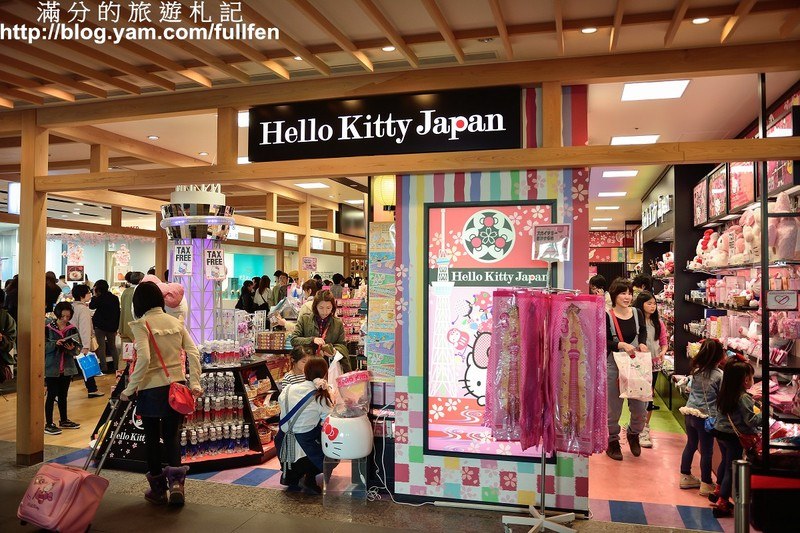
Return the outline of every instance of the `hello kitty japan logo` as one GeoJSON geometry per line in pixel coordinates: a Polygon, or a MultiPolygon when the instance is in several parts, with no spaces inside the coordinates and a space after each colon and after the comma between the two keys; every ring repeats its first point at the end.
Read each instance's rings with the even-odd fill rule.
{"type": "Polygon", "coordinates": [[[467,253],[476,260],[483,263],[492,263],[502,260],[512,251],[515,240],[515,231],[513,223],[504,213],[494,210],[481,210],[470,217],[467,221],[462,232],[463,245],[467,253]]]}

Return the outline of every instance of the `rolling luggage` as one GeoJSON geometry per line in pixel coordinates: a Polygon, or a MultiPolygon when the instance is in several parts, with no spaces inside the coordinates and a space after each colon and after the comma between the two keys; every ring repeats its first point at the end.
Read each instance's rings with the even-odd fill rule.
{"type": "MultiPolygon", "coordinates": [[[[89,465],[98,452],[104,435],[99,435],[83,469],[52,463],[44,464],[31,481],[20,503],[17,515],[23,525],[27,523],[44,529],[61,533],[83,533],[88,530],[108,486],[109,481],[99,476],[111,446],[107,446],[93,474],[88,471],[89,465]]],[[[128,416],[132,403],[125,402],[123,420],[128,416]]],[[[114,429],[109,442],[113,442],[122,424],[114,429]]],[[[116,400],[113,410],[119,410],[124,403],[116,400]]]]}

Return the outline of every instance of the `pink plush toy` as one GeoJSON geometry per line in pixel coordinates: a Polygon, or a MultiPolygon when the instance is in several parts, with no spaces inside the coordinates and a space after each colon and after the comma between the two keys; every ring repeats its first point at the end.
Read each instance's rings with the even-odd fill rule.
{"type": "Polygon", "coordinates": [[[710,267],[718,267],[727,266],[728,262],[730,249],[728,235],[724,233],[720,235],[715,232],[711,235],[716,237],[715,246],[711,247],[707,255],[706,264],[710,267]]]}
{"type": "Polygon", "coordinates": [[[729,239],[733,238],[734,249],[729,251],[730,255],[729,264],[744,264],[748,259],[745,253],[745,241],[742,226],[737,224],[732,226],[726,231],[729,235],[729,239]]]}
{"type": "MultiPolygon", "coordinates": [[[[797,243],[798,226],[795,217],[782,217],[777,219],[773,218],[769,220],[770,238],[770,245],[773,249],[772,260],[790,260],[794,259],[794,254],[797,243]]],[[[778,195],[775,205],[775,212],[792,212],[790,199],[787,193],[783,192],[778,195]]]]}

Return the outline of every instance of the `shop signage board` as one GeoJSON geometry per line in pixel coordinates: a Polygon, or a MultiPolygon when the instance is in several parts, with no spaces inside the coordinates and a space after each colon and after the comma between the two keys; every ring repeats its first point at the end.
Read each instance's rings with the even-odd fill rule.
{"type": "Polygon", "coordinates": [[[646,229],[652,226],[660,224],[663,220],[664,216],[672,210],[672,195],[660,195],[657,199],[644,206],[642,210],[642,229],[646,229]]]}
{"type": "MultiPolygon", "coordinates": [[[[397,284],[395,227],[393,222],[374,222],[369,224],[369,248],[368,253],[370,268],[368,318],[369,326],[365,342],[365,354],[373,382],[394,384],[395,376],[395,332],[397,327],[396,316],[396,306],[397,284]]],[[[384,404],[373,398],[373,403],[384,404]]]]}
{"type": "MultiPolygon", "coordinates": [[[[794,171],[794,162],[790,160],[782,161],[767,161],[767,186],[770,195],[776,194],[781,191],[787,189],[795,184],[794,171]]],[[[793,111],[788,113],[782,118],[775,122],[771,127],[767,129],[767,137],[785,137],[800,134],[800,127],[794,127],[794,114],[800,115],[799,107],[795,107],[793,111]]]]}
{"type": "Polygon", "coordinates": [[[734,212],[750,205],[756,200],[755,173],[755,166],[754,162],[731,162],[729,170],[728,199],[729,211],[734,212]]]}
{"type": "Polygon", "coordinates": [[[173,256],[173,263],[172,276],[191,276],[193,273],[192,263],[193,265],[193,253],[191,245],[176,244],[174,247],[173,256]]]}
{"type": "Polygon", "coordinates": [[[66,270],[66,280],[69,282],[80,282],[85,281],[85,274],[83,265],[67,265],[66,270]]]}
{"type": "Polygon", "coordinates": [[[796,311],[798,308],[798,293],[794,289],[789,291],[768,291],[767,296],[767,309],[771,311],[782,310],[796,311]]]}
{"type": "Polygon", "coordinates": [[[717,220],[728,213],[727,198],[728,200],[727,187],[727,164],[723,164],[718,167],[709,175],[708,182],[708,219],[711,221],[717,220]]]}
{"type": "MultiPolygon", "coordinates": [[[[434,453],[474,453],[485,430],[481,424],[484,410],[488,359],[493,322],[492,313],[493,292],[497,288],[546,286],[550,264],[545,260],[531,260],[536,228],[540,227],[541,249],[565,257],[566,250],[553,246],[569,236],[570,225],[550,225],[555,210],[554,202],[540,201],[521,203],[488,202],[473,204],[425,204],[425,234],[428,262],[424,308],[425,340],[425,412],[436,413],[427,423],[426,449],[434,453]],[[546,246],[544,227],[550,230],[546,246]]],[[[482,452],[500,456],[509,447],[512,455],[531,457],[537,451],[533,448],[523,452],[518,442],[482,446],[482,452]]],[[[370,271],[370,288],[372,292],[374,273],[370,271]]]]}
{"type": "Polygon", "coordinates": [[[318,265],[318,261],[316,257],[304,256],[301,261],[302,266],[302,270],[310,272],[316,272],[318,265]]]}
{"type": "Polygon", "coordinates": [[[520,148],[522,138],[520,88],[502,87],[419,94],[390,95],[356,99],[319,101],[251,107],[248,139],[248,157],[251,162],[412,153],[520,148]]]}
{"type": "Polygon", "coordinates": [[[564,262],[570,260],[571,230],[571,224],[541,224],[533,227],[533,236],[532,259],[551,263],[554,262],[564,262]]]}
{"type": "Polygon", "coordinates": [[[209,249],[205,251],[204,261],[205,277],[208,280],[217,281],[221,281],[225,279],[226,271],[224,260],[224,251],[221,249],[209,249]]]}
{"type": "Polygon", "coordinates": [[[693,193],[693,218],[694,226],[699,226],[706,223],[708,220],[708,185],[707,178],[704,177],[694,188],[693,193]]]}

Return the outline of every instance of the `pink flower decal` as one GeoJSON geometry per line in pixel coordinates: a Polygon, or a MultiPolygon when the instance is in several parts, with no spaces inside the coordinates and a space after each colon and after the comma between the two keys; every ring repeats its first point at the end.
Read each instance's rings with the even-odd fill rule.
{"type": "Polygon", "coordinates": [[[442,481],[441,474],[441,467],[435,467],[425,466],[425,485],[440,486],[442,481]]]}
{"type": "Polygon", "coordinates": [[[401,444],[408,444],[408,427],[395,426],[395,439],[396,443],[401,444]]]}
{"type": "Polygon", "coordinates": [[[504,490],[517,491],[517,476],[516,472],[502,471],[500,473],[500,480],[501,488],[504,490]]]}
{"type": "Polygon", "coordinates": [[[396,410],[403,411],[408,410],[408,403],[409,399],[407,393],[397,393],[395,399],[395,406],[396,410]]]}
{"type": "Polygon", "coordinates": [[[469,486],[480,487],[480,477],[479,468],[475,467],[462,467],[462,485],[469,486]]]}

